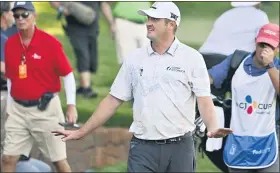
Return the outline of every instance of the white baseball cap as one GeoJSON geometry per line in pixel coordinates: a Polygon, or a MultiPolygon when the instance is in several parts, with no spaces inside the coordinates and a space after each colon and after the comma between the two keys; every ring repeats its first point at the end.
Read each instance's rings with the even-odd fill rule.
{"type": "Polygon", "coordinates": [[[172,2],[155,2],[151,7],[150,9],[146,10],[140,10],[139,9],[138,14],[145,16],[149,16],[155,18],[162,18],[171,20],[176,22],[177,26],[179,26],[181,18],[180,11],[176,4],[175,4],[172,2]]]}
{"type": "Polygon", "coordinates": [[[236,2],[231,2],[231,5],[234,7],[243,7],[250,6],[254,6],[261,3],[260,1],[256,2],[258,1],[253,2],[255,1],[245,2],[240,1],[236,2]]]}

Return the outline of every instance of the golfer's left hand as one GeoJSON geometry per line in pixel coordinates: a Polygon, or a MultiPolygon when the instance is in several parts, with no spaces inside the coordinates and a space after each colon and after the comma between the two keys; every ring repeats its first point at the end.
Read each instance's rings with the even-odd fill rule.
{"type": "Polygon", "coordinates": [[[208,137],[211,138],[222,138],[227,136],[227,135],[232,133],[232,130],[228,128],[220,128],[218,129],[213,131],[209,131],[207,134],[208,137]]]}

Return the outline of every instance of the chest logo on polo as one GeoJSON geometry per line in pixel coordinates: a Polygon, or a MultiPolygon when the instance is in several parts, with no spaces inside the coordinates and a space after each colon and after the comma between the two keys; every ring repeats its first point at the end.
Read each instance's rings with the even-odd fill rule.
{"type": "Polygon", "coordinates": [[[41,59],[41,56],[35,53],[31,56],[35,59],[41,59]]]}
{"type": "Polygon", "coordinates": [[[181,69],[181,67],[170,66],[165,69],[168,71],[178,72],[185,73],[185,70],[181,69]]]}
{"type": "Polygon", "coordinates": [[[237,107],[239,107],[241,109],[246,110],[247,114],[251,115],[254,111],[258,111],[255,113],[260,114],[265,114],[265,112],[270,113],[270,111],[269,111],[272,106],[272,104],[262,103],[258,103],[255,101],[253,101],[252,97],[249,95],[248,94],[245,98],[245,102],[236,103],[237,107]]]}

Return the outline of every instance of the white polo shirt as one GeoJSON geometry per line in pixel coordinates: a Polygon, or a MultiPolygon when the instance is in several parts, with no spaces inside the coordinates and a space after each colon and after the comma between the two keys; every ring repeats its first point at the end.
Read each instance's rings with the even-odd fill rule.
{"type": "Polygon", "coordinates": [[[215,22],[211,32],[205,42],[199,50],[199,52],[204,53],[216,53],[224,55],[229,55],[233,53],[236,49],[243,50],[250,52],[253,52],[255,49],[255,39],[258,31],[261,27],[269,22],[268,17],[266,13],[254,7],[238,7],[229,10],[223,13],[215,22]]]}
{"type": "Polygon", "coordinates": [[[153,51],[150,44],[144,47],[138,49],[125,58],[124,62],[111,88],[110,94],[115,97],[121,100],[126,101],[130,100],[134,97],[133,112],[133,122],[130,128],[130,132],[133,132],[136,138],[153,140],[162,139],[166,139],[183,135],[186,133],[194,130],[196,96],[210,96],[210,83],[205,63],[201,54],[196,50],[181,43],[176,38],[165,54],[161,55],[153,51]]]}

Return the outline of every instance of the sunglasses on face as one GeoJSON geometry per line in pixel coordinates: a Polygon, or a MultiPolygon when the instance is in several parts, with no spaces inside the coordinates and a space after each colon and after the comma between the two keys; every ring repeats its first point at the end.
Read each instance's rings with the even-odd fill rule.
{"type": "Polygon", "coordinates": [[[25,13],[18,14],[16,13],[13,15],[15,19],[19,19],[20,17],[20,16],[25,19],[29,17],[30,13],[28,12],[23,12],[25,13]]]}

